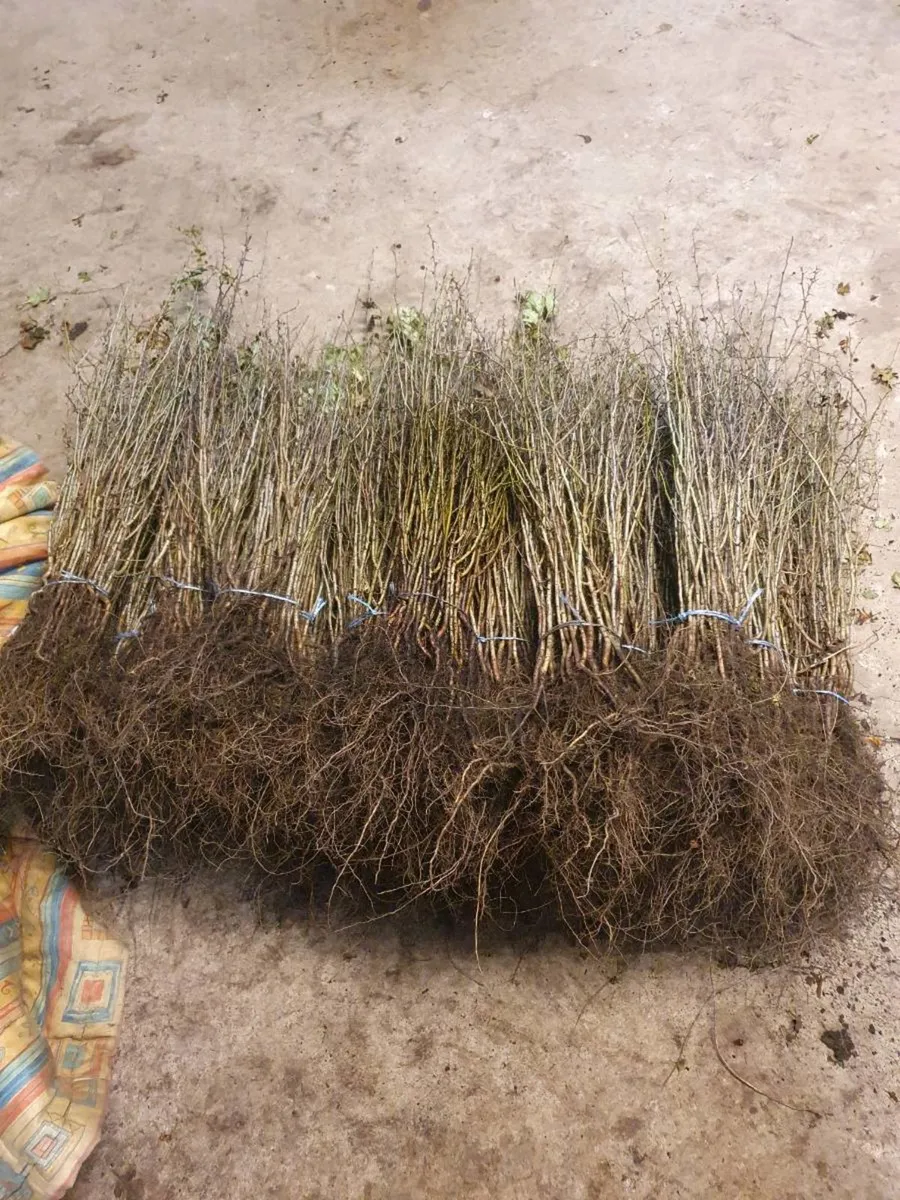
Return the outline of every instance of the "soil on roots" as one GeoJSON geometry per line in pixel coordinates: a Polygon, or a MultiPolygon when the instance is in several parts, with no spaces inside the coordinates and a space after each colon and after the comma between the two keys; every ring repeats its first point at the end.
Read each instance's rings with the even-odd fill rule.
{"type": "Polygon", "coordinates": [[[535,688],[529,678],[491,679],[476,656],[463,665],[373,622],[330,650],[298,655],[259,633],[258,613],[239,601],[178,629],[163,616],[119,650],[94,609],[81,640],[53,655],[32,653],[49,617],[39,608],[23,637],[0,655],[2,708],[4,780],[44,840],[83,871],[115,870],[127,878],[203,864],[239,866],[291,887],[327,876],[342,897],[366,912],[400,908],[424,898],[478,922],[554,910],[580,940],[778,949],[858,911],[889,851],[891,832],[877,760],[849,709],[830,698],[796,693],[784,681],[763,674],[752,652],[736,643],[725,652],[686,656],[675,638],[664,655],[615,670],[578,671],[535,688]]]}
{"type": "Polygon", "coordinates": [[[177,820],[190,832],[191,852],[207,864],[246,864],[301,880],[315,855],[317,808],[322,767],[338,749],[328,716],[330,700],[327,673],[320,657],[291,655],[276,638],[260,637],[258,612],[251,601],[235,601],[212,611],[196,624],[177,630],[163,617],[149,628],[123,665],[127,677],[116,750],[130,777],[147,766],[146,788],[177,797],[177,820]]]}
{"type": "Polygon", "coordinates": [[[627,942],[781,947],[859,910],[892,840],[877,760],[849,710],[832,700],[797,695],[777,680],[763,680],[750,654],[734,647],[724,677],[713,655],[709,664],[688,661],[673,647],[663,663],[643,666],[640,685],[622,673],[558,681],[545,690],[542,715],[524,756],[530,770],[529,783],[541,801],[541,838],[561,911],[579,938],[613,938],[627,942]]]}
{"type": "Polygon", "coordinates": [[[337,654],[332,676],[334,725],[342,748],[327,769],[330,792],[321,797],[321,848],[340,874],[354,878],[370,897],[404,903],[426,895],[477,914],[499,916],[540,906],[543,868],[534,801],[522,788],[521,737],[530,715],[531,692],[524,678],[501,684],[489,680],[475,663],[461,669],[398,642],[375,628],[363,638],[347,640],[337,654]]]}

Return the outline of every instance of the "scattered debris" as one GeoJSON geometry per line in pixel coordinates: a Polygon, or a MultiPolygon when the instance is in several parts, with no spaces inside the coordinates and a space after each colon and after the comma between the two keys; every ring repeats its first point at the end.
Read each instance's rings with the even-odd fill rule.
{"type": "Polygon", "coordinates": [[[82,270],[78,272],[77,278],[80,283],[86,283],[91,281],[92,278],[91,273],[85,270],[82,270]]]}
{"type": "Polygon", "coordinates": [[[840,282],[837,286],[836,290],[838,295],[843,296],[848,295],[851,290],[850,284],[845,282],[840,282]]]}
{"type": "Polygon", "coordinates": [[[806,139],[806,144],[811,146],[820,136],[819,132],[807,135],[806,139]]]}
{"type": "Polygon", "coordinates": [[[22,320],[20,324],[20,331],[19,346],[25,350],[32,350],[49,336],[49,329],[32,320],[22,320]]]}

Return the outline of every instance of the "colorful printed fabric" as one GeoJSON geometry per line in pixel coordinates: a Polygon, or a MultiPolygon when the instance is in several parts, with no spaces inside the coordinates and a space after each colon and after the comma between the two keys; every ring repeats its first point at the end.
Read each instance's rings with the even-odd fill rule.
{"type": "Polygon", "coordinates": [[[14,633],[26,614],[31,597],[40,585],[45,574],[52,510],[58,498],[58,485],[46,479],[46,470],[34,452],[12,441],[0,438],[0,646],[14,633]]]}
{"type": "Polygon", "coordinates": [[[111,938],[85,913],[74,887],[57,867],[54,859],[33,840],[20,836],[12,838],[0,862],[0,1200],[56,1200],[70,1188],[80,1167],[98,1141],[107,1105],[111,1066],[122,1009],[126,955],[122,946],[111,938]]]}

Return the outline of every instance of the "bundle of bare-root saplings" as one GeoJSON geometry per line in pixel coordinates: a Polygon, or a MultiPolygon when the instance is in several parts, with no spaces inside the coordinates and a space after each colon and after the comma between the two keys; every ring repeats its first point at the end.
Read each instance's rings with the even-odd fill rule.
{"type": "Polygon", "coordinates": [[[430,896],[481,921],[554,910],[580,938],[780,946],[859,906],[883,861],[889,832],[876,760],[849,706],[848,626],[859,547],[853,530],[868,486],[866,420],[852,391],[801,344],[774,352],[774,316],[737,309],[724,319],[661,305],[654,321],[621,320],[589,341],[563,345],[541,318],[486,332],[474,319],[463,292],[448,284],[427,311],[396,310],[375,335],[301,354],[284,328],[240,338],[227,286],[210,314],[175,318],[167,307],[149,326],[117,321],[77,388],[74,441],[52,540],[49,580],[0,662],[0,761],[10,806],[23,804],[41,836],[84,871],[116,870],[130,877],[201,864],[249,866],[291,884],[328,871],[334,887],[379,911],[430,896]]]}

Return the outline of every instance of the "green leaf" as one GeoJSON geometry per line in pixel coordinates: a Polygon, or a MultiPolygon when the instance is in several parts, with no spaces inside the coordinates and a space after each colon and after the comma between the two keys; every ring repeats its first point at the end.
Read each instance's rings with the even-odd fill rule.
{"type": "Polygon", "coordinates": [[[399,306],[388,315],[387,324],[388,332],[395,338],[411,346],[417,344],[424,336],[426,324],[424,314],[416,308],[405,306],[399,306]]]}
{"type": "Polygon", "coordinates": [[[824,315],[815,321],[815,332],[817,337],[821,339],[834,329],[835,321],[834,313],[826,312],[824,315]]]}
{"type": "Polygon", "coordinates": [[[49,287],[42,286],[34,289],[27,297],[26,302],[30,307],[37,307],[49,301],[51,295],[49,287]]]}
{"type": "Polygon", "coordinates": [[[90,282],[92,278],[90,272],[84,270],[80,270],[77,277],[80,283],[85,283],[90,282]]]}
{"type": "Polygon", "coordinates": [[[546,292],[530,291],[518,297],[521,321],[527,328],[534,328],[553,319],[557,309],[557,301],[555,293],[551,291],[546,292]]]}

